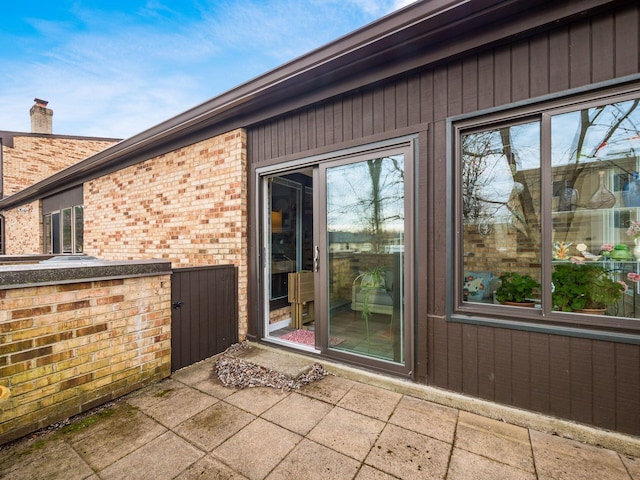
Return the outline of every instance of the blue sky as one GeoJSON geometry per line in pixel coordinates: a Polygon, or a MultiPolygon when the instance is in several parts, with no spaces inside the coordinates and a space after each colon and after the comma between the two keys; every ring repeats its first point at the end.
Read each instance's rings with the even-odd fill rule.
{"type": "Polygon", "coordinates": [[[408,4],[411,0],[119,0],[110,1],[23,0],[4,2],[0,27],[0,130],[30,132],[29,110],[35,97],[49,101],[49,107],[54,110],[53,132],[59,134],[125,138],[144,130],[375,20],[408,4]]]}

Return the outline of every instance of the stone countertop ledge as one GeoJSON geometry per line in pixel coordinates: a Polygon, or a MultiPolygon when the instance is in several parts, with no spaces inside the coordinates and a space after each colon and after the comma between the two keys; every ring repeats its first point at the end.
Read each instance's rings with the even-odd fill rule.
{"type": "Polygon", "coordinates": [[[144,260],[110,261],[87,256],[58,256],[38,263],[6,265],[0,266],[0,290],[38,286],[102,280],[171,274],[171,261],[162,259],[144,260]]]}

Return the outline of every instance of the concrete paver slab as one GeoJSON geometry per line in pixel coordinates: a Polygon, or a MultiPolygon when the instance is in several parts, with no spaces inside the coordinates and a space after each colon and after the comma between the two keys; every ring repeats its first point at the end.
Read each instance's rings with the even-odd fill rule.
{"type": "Polygon", "coordinates": [[[81,457],[94,469],[102,469],[131,453],[165,432],[166,428],[126,403],[122,402],[114,408],[114,414],[94,424],[80,432],[68,434],[68,440],[81,457]]]}
{"type": "Polygon", "coordinates": [[[637,458],[625,455],[620,455],[622,461],[633,480],[640,480],[640,458],[637,458]]]}
{"type": "Polygon", "coordinates": [[[304,374],[310,371],[315,363],[313,359],[299,356],[287,355],[286,353],[269,350],[249,345],[245,348],[230,352],[230,356],[283,374],[292,379],[295,379],[304,374]]]}
{"type": "Polygon", "coordinates": [[[220,401],[187,420],[174,429],[174,431],[200,448],[209,452],[242,429],[244,427],[253,421],[256,417],[236,407],[220,401]]]}
{"type": "Polygon", "coordinates": [[[145,413],[164,425],[171,428],[177,425],[215,403],[220,400],[216,398],[188,387],[181,383],[173,380],[171,383],[165,383],[166,388],[155,391],[149,396],[143,397],[137,397],[128,402],[141,409],[145,413]]]}
{"type": "Polygon", "coordinates": [[[333,408],[330,404],[296,393],[292,393],[281,401],[265,412],[261,417],[265,419],[301,435],[305,435],[333,408]]]}
{"type": "Polygon", "coordinates": [[[268,476],[266,480],[289,480],[293,479],[318,480],[340,480],[353,478],[358,470],[359,462],[351,458],[309,440],[305,439],[298,444],[294,449],[268,476]]]}
{"type": "Polygon", "coordinates": [[[252,480],[264,479],[300,441],[303,437],[284,429],[263,419],[258,418],[211,452],[214,456],[227,464],[236,466],[239,472],[252,480]]]}
{"type": "Polygon", "coordinates": [[[338,377],[330,375],[317,382],[305,386],[300,389],[300,393],[310,396],[334,405],[338,403],[350,389],[354,386],[356,382],[338,377]]]}
{"type": "Polygon", "coordinates": [[[333,449],[339,452],[361,461],[366,457],[384,427],[385,423],[370,417],[335,406],[318,424],[308,435],[309,439],[333,449]]]}
{"type": "Polygon", "coordinates": [[[400,401],[389,421],[390,423],[449,443],[453,443],[457,419],[458,411],[454,409],[429,402],[409,396],[404,396],[400,401]]]}
{"type": "Polygon", "coordinates": [[[627,480],[631,478],[617,453],[609,450],[588,445],[575,441],[544,433],[531,430],[530,435],[536,469],[539,479],[570,480],[604,479],[611,480],[627,480]]]}
{"type": "Polygon", "coordinates": [[[466,412],[460,412],[457,426],[455,446],[499,462],[530,472],[535,472],[531,447],[529,439],[529,433],[527,429],[513,425],[466,412]]]}
{"type": "Polygon", "coordinates": [[[365,460],[365,463],[399,478],[406,479],[443,479],[446,475],[449,456],[452,446],[446,442],[399,427],[388,424],[385,428],[380,437],[365,460]]]}
{"type": "Polygon", "coordinates": [[[247,478],[211,456],[208,455],[199,460],[177,477],[175,480],[205,480],[209,479],[222,480],[247,480],[247,478]]]}
{"type": "Polygon", "coordinates": [[[338,403],[340,407],[373,417],[383,421],[387,421],[402,398],[401,394],[358,383],[351,388],[338,403]]]}
{"type": "Polygon", "coordinates": [[[30,442],[17,451],[15,455],[5,455],[0,462],[0,477],[4,480],[64,479],[69,480],[82,480],[95,473],[70,445],[60,438],[48,438],[34,442],[30,442]]]}
{"type": "Polygon", "coordinates": [[[257,416],[261,414],[288,396],[290,393],[267,387],[254,387],[237,391],[225,399],[226,402],[236,406],[257,416]]]}
{"type": "Polygon", "coordinates": [[[172,432],[167,432],[140,448],[100,472],[99,475],[102,480],[145,480],[150,479],[159,480],[172,479],[201,458],[205,453],[182,439],[172,432]]]}
{"type": "Polygon", "coordinates": [[[397,477],[393,476],[381,471],[374,468],[368,465],[363,465],[354,480],[397,480],[397,477]]]}
{"type": "Polygon", "coordinates": [[[494,480],[498,479],[521,480],[536,480],[535,474],[529,471],[525,471],[509,465],[458,448],[454,448],[447,476],[447,480],[494,480]]]}

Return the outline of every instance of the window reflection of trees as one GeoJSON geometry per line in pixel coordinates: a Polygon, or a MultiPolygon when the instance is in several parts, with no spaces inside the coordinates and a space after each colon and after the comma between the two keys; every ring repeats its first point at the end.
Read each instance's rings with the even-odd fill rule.
{"type": "Polygon", "coordinates": [[[371,240],[371,245],[374,252],[381,251],[384,246],[394,243],[394,240],[403,229],[404,213],[404,160],[402,155],[374,159],[331,169],[328,174],[328,226],[331,231],[347,231],[366,234],[371,240]]]}

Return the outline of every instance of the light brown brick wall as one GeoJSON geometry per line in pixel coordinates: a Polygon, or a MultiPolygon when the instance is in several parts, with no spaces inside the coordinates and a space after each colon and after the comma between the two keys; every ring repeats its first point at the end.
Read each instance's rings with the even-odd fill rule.
{"type": "Polygon", "coordinates": [[[245,130],[236,130],[134,165],[89,182],[84,186],[85,242],[85,253],[105,259],[118,260],[161,258],[171,260],[173,268],[230,264],[238,266],[239,336],[244,339],[247,331],[247,174],[246,137],[245,130]]]}
{"type": "Polygon", "coordinates": [[[41,202],[35,201],[4,212],[5,222],[5,253],[10,255],[29,254],[35,254],[42,253],[43,249],[42,232],[42,217],[41,202]]]}
{"type": "Polygon", "coordinates": [[[13,141],[13,147],[3,146],[2,151],[4,186],[4,196],[9,196],[70,166],[114,144],[115,140],[82,139],[39,136],[14,136],[13,141]]]}
{"type": "Polygon", "coordinates": [[[103,403],[170,374],[170,337],[171,331],[170,276],[163,275],[146,277],[0,290],[0,384],[9,388],[11,397],[0,416],[0,444],[103,403]]]}

